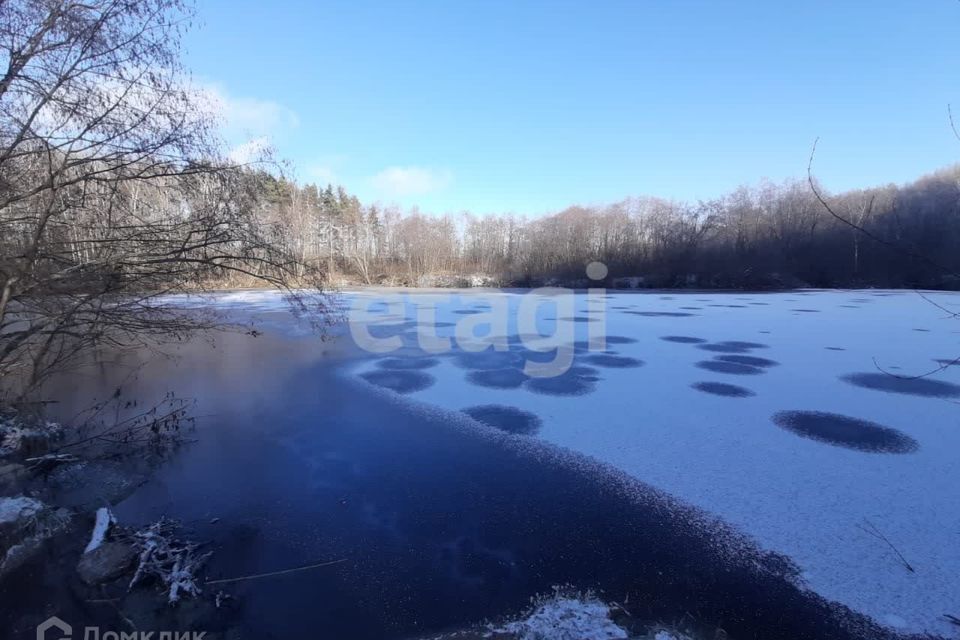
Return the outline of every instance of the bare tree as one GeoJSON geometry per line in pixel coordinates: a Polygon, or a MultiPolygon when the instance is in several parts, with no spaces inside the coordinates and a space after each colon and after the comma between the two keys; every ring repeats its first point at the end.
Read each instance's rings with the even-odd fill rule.
{"type": "Polygon", "coordinates": [[[209,318],[178,313],[158,303],[159,295],[202,288],[228,274],[239,274],[289,290],[297,304],[321,311],[322,301],[290,290],[294,282],[317,285],[319,274],[304,269],[301,261],[277,242],[278,228],[257,216],[257,185],[250,172],[223,161],[214,120],[199,94],[189,87],[179,61],[179,33],[188,15],[179,0],[7,0],[0,3],[0,341],[0,376],[6,393],[23,393],[71,358],[98,343],[129,344],[149,336],[177,335],[211,325],[209,318]]]}

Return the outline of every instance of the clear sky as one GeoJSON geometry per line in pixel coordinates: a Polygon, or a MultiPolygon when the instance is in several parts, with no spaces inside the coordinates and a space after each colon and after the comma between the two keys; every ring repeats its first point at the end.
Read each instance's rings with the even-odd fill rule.
{"type": "Polygon", "coordinates": [[[427,212],[512,212],[534,215],[573,204],[608,203],[636,194],[690,199],[716,197],[741,184],[803,176],[813,139],[821,137],[816,172],[831,190],[904,181],[960,160],[960,144],[948,128],[947,103],[960,115],[960,5],[957,0],[639,0],[619,2],[499,0],[290,1],[198,0],[198,21],[186,41],[188,67],[222,99],[233,145],[244,136],[270,140],[282,157],[292,160],[299,180],[341,183],[364,200],[419,206],[427,212]]]}

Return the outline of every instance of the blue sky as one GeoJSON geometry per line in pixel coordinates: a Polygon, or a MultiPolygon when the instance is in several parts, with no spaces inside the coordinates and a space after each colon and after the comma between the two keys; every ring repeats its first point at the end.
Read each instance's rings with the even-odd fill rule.
{"type": "Polygon", "coordinates": [[[960,3],[955,0],[860,0],[828,1],[636,0],[631,2],[437,1],[347,2],[199,0],[197,24],[186,40],[187,62],[197,80],[221,95],[231,144],[247,138],[270,140],[281,156],[293,162],[299,180],[341,183],[366,202],[396,203],[430,212],[512,212],[535,215],[573,204],[607,203],[638,194],[690,200],[718,196],[741,184],[803,176],[813,139],[821,137],[816,172],[831,190],[908,180],[960,160],[960,144],[948,129],[947,103],[960,112],[960,3]]]}

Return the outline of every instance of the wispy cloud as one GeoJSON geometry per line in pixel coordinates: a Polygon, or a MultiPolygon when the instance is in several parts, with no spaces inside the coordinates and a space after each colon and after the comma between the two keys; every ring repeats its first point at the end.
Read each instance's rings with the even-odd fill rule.
{"type": "Polygon", "coordinates": [[[256,136],[268,135],[283,129],[291,129],[299,126],[300,120],[295,111],[275,101],[251,97],[233,95],[221,86],[216,84],[204,84],[199,90],[205,103],[214,115],[218,116],[226,129],[236,132],[241,131],[256,136]]]}
{"type": "Polygon", "coordinates": [[[374,188],[384,196],[397,198],[430,194],[442,190],[451,184],[454,175],[448,170],[439,170],[423,167],[411,166],[401,167],[386,168],[372,177],[370,181],[374,188]]]}
{"type": "Polygon", "coordinates": [[[239,163],[248,163],[257,161],[267,157],[274,147],[276,139],[300,126],[300,119],[293,110],[275,101],[246,96],[239,96],[232,94],[221,85],[214,83],[202,83],[194,87],[203,108],[218,121],[223,136],[229,146],[227,154],[230,159],[239,163]]]}
{"type": "Polygon", "coordinates": [[[319,185],[334,184],[338,183],[338,175],[334,168],[326,165],[316,164],[307,166],[304,172],[308,180],[319,185]]]}
{"type": "Polygon", "coordinates": [[[230,149],[227,155],[231,161],[240,164],[245,164],[255,162],[261,160],[271,150],[272,146],[271,139],[267,136],[260,136],[243,143],[236,145],[230,149]]]}
{"type": "Polygon", "coordinates": [[[344,154],[331,154],[316,155],[301,165],[302,177],[306,180],[322,186],[329,184],[342,184],[345,178],[343,174],[344,165],[348,162],[349,158],[344,154]]]}

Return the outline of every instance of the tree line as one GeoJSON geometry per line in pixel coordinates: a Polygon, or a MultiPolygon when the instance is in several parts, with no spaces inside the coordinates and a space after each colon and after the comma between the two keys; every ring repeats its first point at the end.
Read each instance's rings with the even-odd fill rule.
{"type": "Polygon", "coordinates": [[[349,282],[410,286],[492,284],[508,286],[585,283],[584,266],[594,260],[608,265],[610,286],[628,283],[648,287],[775,288],[796,286],[958,288],[960,283],[952,273],[960,272],[960,165],[938,171],[906,185],[889,185],[826,195],[831,208],[857,229],[829,214],[806,179],[741,187],[719,198],[691,203],[648,197],[632,198],[606,206],[573,206],[554,214],[532,219],[514,215],[427,215],[417,211],[363,203],[340,187],[303,186],[265,174],[256,177],[268,219],[284,228],[289,249],[304,263],[313,263],[349,282]]]}

